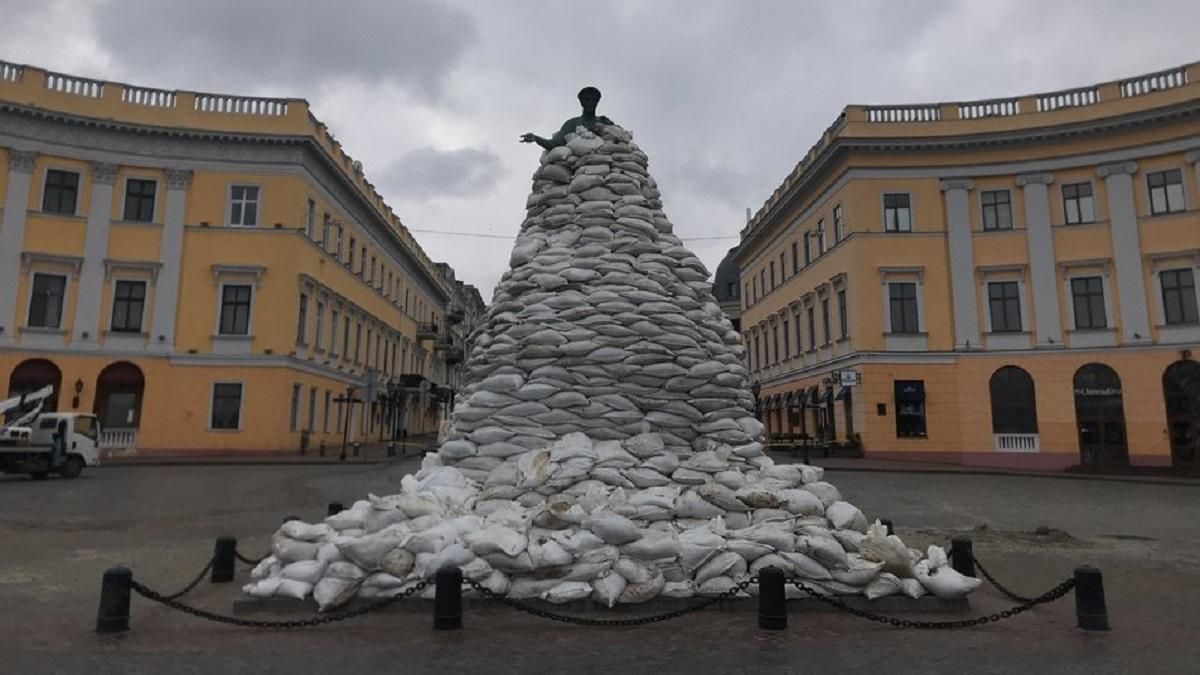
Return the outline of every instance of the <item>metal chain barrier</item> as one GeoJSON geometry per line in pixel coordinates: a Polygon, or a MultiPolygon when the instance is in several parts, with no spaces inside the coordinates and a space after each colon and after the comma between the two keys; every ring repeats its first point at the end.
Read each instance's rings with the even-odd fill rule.
{"type": "Polygon", "coordinates": [[[147,599],[202,619],[243,627],[270,629],[287,629],[302,628],[339,622],[379,610],[401,599],[409,598],[432,583],[432,579],[422,579],[401,594],[380,599],[356,609],[338,614],[323,615],[305,619],[278,621],[253,620],[217,614],[189,606],[152,590],[135,580],[131,584],[131,589],[147,599]]]}
{"type": "Polygon", "coordinates": [[[590,626],[621,627],[638,626],[667,621],[704,609],[722,600],[731,599],[751,585],[758,583],[758,577],[752,576],[738,583],[725,592],[688,607],[658,615],[625,619],[598,619],[554,613],[496,593],[473,580],[464,578],[464,582],[487,598],[494,600],[513,608],[539,617],[571,624],[590,626]]]}
{"type": "Polygon", "coordinates": [[[1016,594],[998,582],[986,569],[972,553],[971,558],[978,572],[1000,592],[1004,595],[1013,600],[1024,603],[1032,602],[1033,599],[1016,594]]]}
{"type": "Polygon", "coordinates": [[[195,588],[207,575],[215,563],[216,558],[214,555],[203,568],[194,580],[183,589],[176,593],[164,597],[168,600],[175,600],[183,596],[195,588]]]}
{"type": "Polygon", "coordinates": [[[268,557],[269,557],[270,553],[256,559],[249,558],[243,555],[239,552],[235,550],[234,554],[237,559],[238,560],[247,565],[256,566],[268,557]]]}
{"type": "Polygon", "coordinates": [[[973,627],[1003,620],[1012,617],[1038,605],[1055,601],[1063,597],[1075,588],[1075,579],[1068,579],[1042,595],[1007,610],[985,616],[962,620],[942,621],[922,621],[883,616],[854,608],[835,598],[825,596],[805,585],[798,578],[793,578],[789,581],[800,590],[819,601],[859,617],[897,627],[927,629],[948,629],[973,627]]]}

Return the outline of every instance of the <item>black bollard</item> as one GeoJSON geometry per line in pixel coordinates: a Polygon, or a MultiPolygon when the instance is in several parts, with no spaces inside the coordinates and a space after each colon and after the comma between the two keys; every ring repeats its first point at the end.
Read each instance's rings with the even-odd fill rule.
{"type": "Polygon", "coordinates": [[[966,537],[954,537],[952,541],[950,556],[953,569],[966,576],[972,577],[976,576],[973,554],[972,543],[970,539],[966,537]]]}
{"type": "Polygon", "coordinates": [[[324,457],[326,454],[326,443],[322,440],[319,444],[318,450],[319,452],[319,456],[324,457]]]}
{"type": "Polygon", "coordinates": [[[893,521],[889,519],[881,519],[880,522],[885,527],[887,536],[894,534],[894,530],[893,521]]]}
{"type": "Polygon", "coordinates": [[[335,515],[343,511],[344,507],[342,503],[338,502],[330,502],[327,507],[327,516],[335,515]]]}
{"type": "Polygon", "coordinates": [[[96,633],[112,633],[128,631],[131,594],[132,572],[128,567],[114,567],[106,570],[103,576],[100,601],[97,616],[96,633]]]}
{"type": "Polygon", "coordinates": [[[395,457],[396,453],[395,443],[387,443],[387,458],[391,458],[395,457]]]}
{"type": "Polygon", "coordinates": [[[448,630],[461,629],[463,625],[462,594],[462,587],[463,579],[461,570],[457,567],[444,567],[436,573],[435,583],[434,630],[448,630]]]}
{"type": "Polygon", "coordinates": [[[212,583],[221,583],[233,581],[235,572],[237,541],[234,537],[221,537],[216,540],[214,551],[214,559],[210,579],[212,583]]]}
{"type": "Polygon", "coordinates": [[[1084,630],[1099,631],[1105,631],[1110,630],[1108,619],[1101,571],[1090,565],[1083,565],[1074,570],[1076,608],[1078,627],[1084,630]]]}
{"type": "Polygon", "coordinates": [[[353,452],[353,457],[359,457],[360,453],[360,443],[356,442],[352,444],[353,452]]]}
{"type": "Polygon", "coordinates": [[[787,615],[785,585],[785,579],[783,571],[773,566],[768,566],[759,571],[759,611],[758,624],[761,629],[770,630],[784,630],[787,626],[787,615]]]}

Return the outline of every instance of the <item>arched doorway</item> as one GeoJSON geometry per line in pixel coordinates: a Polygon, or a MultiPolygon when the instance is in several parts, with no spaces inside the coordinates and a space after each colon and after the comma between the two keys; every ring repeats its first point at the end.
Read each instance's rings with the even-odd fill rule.
{"type": "Polygon", "coordinates": [[[1164,372],[1162,385],[1165,399],[1168,429],[1171,447],[1173,465],[1182,468],[1200,468],[1200,365],[1193,361],[1177,361],[1169,366],[1164,372]]]}
{"type": "Polygon", "coordinates": [[[54,394],[44,402],[42,412],[53,412],[58,410],[58,402],[61,390],[62,376],[60,369],[51,361],[39,358],[26,360],[18,364],[13,370],[9,377],[7,398],[13,397],[32,392],[49,385],[54,387],[54,394]]]}
{"type": "Polygon", "coordinates": [[[1009,365],[996,369],[989,381],[990,404],[995,447],[996,451],[1013,452],[1037,452],[1039,448],[1035,387],[1033,379],[1023,368],[1009,365]]]}
{"type": "Polygon", "coordinates": [[[140,407],[142,402],[144,387],[144,379],[141,369],[126,360],[107,365],[97,376],[94,411],[100,421],[103,430],[136,429],[140,424],[140,407]]]}
{"type": "Polygon", "coordinates": [[[1073,382],[1075,407],[1080,447],[1081,463],[1086,466],[1127,466],[1129,462],[1120,378],[1114,370],[1104,364],[1092,363],[1081,367],[1075,374],[1073,382]]]}

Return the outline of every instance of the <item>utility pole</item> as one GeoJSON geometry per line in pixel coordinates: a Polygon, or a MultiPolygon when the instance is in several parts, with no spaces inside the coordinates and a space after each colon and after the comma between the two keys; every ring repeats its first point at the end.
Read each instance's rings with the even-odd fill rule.
{"type": "Polygon", "coordinates": [[[346,451],[346,447],[348,439],[348,432],[351,422],[353,407],[354,403],[361,403],[362,399],[354,398],[355,388],[353,385],[347,387],[345,395],[335,398],[334,401],[339,405],[345,403],[347,412],[344,416],[343,436],[343,440],[339,457],[339,461],[345,461],[347,457],[346,451]]]}

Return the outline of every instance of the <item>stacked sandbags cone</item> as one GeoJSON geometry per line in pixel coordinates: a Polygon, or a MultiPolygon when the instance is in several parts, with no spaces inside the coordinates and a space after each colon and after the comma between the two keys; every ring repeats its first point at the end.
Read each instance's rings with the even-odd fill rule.
{"type": "Polygon", "coordinates": [[[255,569],[248,594],[315,597],[323,610],[352,598],[398,594],[447,564],[460,566],[467,577],[500,594],[562,602],[589,597],[607,605],[642,602],[657,596],[718,595],[768,564],[805,579],[819,592],[879,597],[895,593],[961,595],[973,585],[949,568],[940,549],[912,551],[845,501],[817,467],[776,464],[762,452],[762,426],[753,416],[739,337],[714,300],[703,264],[674,237],[643,154],[620,126],[599,126],[594,133],[580,126],[564,145],[543,153],[511,264],[477,333],[449,439],[395,495],[364,500],[320,524],[286,523],[273,539],[273,554],[255,569]]]}

